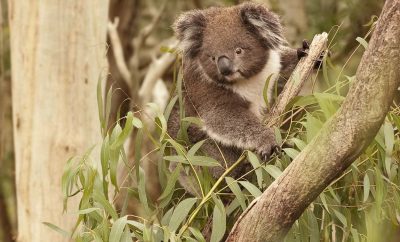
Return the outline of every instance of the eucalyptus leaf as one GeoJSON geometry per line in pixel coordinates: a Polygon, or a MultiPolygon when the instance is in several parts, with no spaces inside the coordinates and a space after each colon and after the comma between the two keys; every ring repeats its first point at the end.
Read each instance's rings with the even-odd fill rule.
{"type": "Polygon", "coordinates": [[[89,208],[80,210],[79,209],[78,214],[82,215],[90,213],[96,211],[100,210],[100,208],[94,207],[93,208],[89,208]]]}
{"type": "Polygon", "coordinates": [[[239,182],[244,188],[250,192],[250,194],[256,198],[260,196],[262,193],[256,186],[251,183],[247,181],[239,181],[239,182]]]}
{"type": "Polygon", "coordinates": [[[43,224],[55,231],[62,235],[62,236],[66,237],[70,237],[70,233],[66,231],[51,223],[45,222],[43,222],[43,224]]]}
{"type": "Polygon", "coordinates": [[[127,223],[127,215],[116,220],[113,224],[111,228],[111,230],[109,240],[111,242],[120,242],[123,232],[127,223]]]}
{"type": "Polygon", "coordinates": [[[334,213],[340,222],[342,223],[343,227],[345,227],[346,229],[347,225],[347,220],[345,216],[340,212],[337,210],[333,209],[334,213]]]}
{"type": "Polygon", "coordinates": [[[265,171],[269,174],[275,179],[277,179],[282,173],[282,172],[278,167],[271,165],[265,165],[264,168],[265,171]]]}
{"type": "MultiPolygon", "coordinates": [[[[128,112],[126,116],[126,120],[124,128],[123,128],[121,133],[119,133],[118,137],[114,140],[110,147],[112,149],[117,149],[121,146],[122,146],[125,141],[129,136],[130,135],[133,128],[133,118],[134,120],[133,114],[132,112],[128,112]]],[[[136,117],[136,122],[138,122],[137,119],[136,117]]],[[[139,121],[141,124],[140,120],[139,121]]]]}
{"type": "Polygon", "coordinates": [[[194,204],[196,203],[197,199],[198,198],[187,198],[178,204],[174,210],[173,214],[172,215],[168,226],[171,231],[177,231],[180,225],[187,217],[194,204]]]}
{"type": "Polygon", "coordinates": [[[238,200],[238,201],[241,206],[243,211],[245,210],[247,206],[245,201],[245,197],[240,188],[236,180],[230,177],[225,177],[226,182],[231,191],[232,191],[238,200]]]}
{"type": "Polygon", "coordinates": [[[368,48],[368,44],[366,40],[360,37],[357,37],[356,40],[358,42],[366,49],[368,48]]]}
{"type": "Polygon", "coordinates": [[[212,232],[210,240],[210,242],[218,242],[222,240],[224,236],[226,229],[226,214],[224,206],[222,202],[222,201],[215,197],[213,199],[216,204],[214,207],[213,214],[212,232]]]}
{"type": "Polygon", "coordinates": [[[366,202],[368,199],[370,191],[370,182],[369,177],[367,171],[364,176],[363,185],[363,202],[366,202]]]}
{"type": "Polygon", "coordinates": [[[157,200],[159,201],[165,198],[171,193],[173,193],[173,191],[175,187],[176,181],[177,181],[179,176],[182,169],[182,165],[179,164],[171,174],[168,178],[166,187],[163,192],[157,200]]]}
{"type": "Polygon", "coordinates": [[[187,156],[194,156],[197,151],[199,150],[206,140],[201,140],[203,141],[200,141],[193,145],[190,149],[187,154],[187,156]]]}
{"type": "Polygon", "coordinates": [[[292,148],[284,148],[283,151],[293,160],[295,159],[300,152],[292,148]]]}
{"type": "Polygon", "coordinates": [[[114,220],[118,219],[118,216],[112,205],[109,202],[103,194],[99,192],[101,191],[95,190],[93,192],[93,200],[101,205],[105,210],[113,219],[114,220]]]}
{"type": "Polygon", "coordinates": [[[146,182],[144,170],[140,167],[139,168],[139,172],[138,189],[139,197],[141,204],[144,208],[147,214],[150,214],[150,210],[147,197],[146,190],[146,182]]]}
{"type": "Polygon", "coordinates": [[[204,126],[204,122],[199,118],[195,117],[186,117],[182,119],[182,121],[197,125],[198,127],[202,127],[204,126]]]}
{"type": "Polygon", "coordinates": [[[199,242],[206,242],[206,241],[202,234],[198,229],[193,227],[189,227],[189,230],[192,234],[197,240],[199,242]]]}
{"type": "Polygon", "coordinates": [[[261,188],[262,188],[263,184],[263,180],[261,164],[259,160],[255,154],[253,152],[249,151],[247,153],[248,159],[251,164],[253,167],[254,168],[257,180],[258,187],[261,188]]]}

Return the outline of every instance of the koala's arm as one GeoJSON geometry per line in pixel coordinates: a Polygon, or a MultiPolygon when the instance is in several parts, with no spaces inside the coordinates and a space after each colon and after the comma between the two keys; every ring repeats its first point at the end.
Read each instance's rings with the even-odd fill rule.
{"type": "Polygon", "coordinates": [[[299,49],[295,49],[285,46],[281,48],[281,69],[280,76],[286,79],[287,81],[294,70],[299,61],[301,57],[300,55],[299,57],[299,49]]]}
{"type": "MultiPolygon", "coordinates": [[[[279,77],[277,81],[278,81],[278,94],[282,91],[284,86],[294,70],[298,63],[301,58],[307,56],[309,46],[308,42],[304,40],[302,43],[302,47],[300,48],[295,49],[288,46],[282,46],[280,47],[281,59],[281,69],[279,77]]],[[[322,60],[322,56],[321,54],[321,59],[317,61],[314,68],[318,69],[321,64],[322,60]]]]}
{"type": "Polygon", "coordinates": [[[226,103],[222,105],[214,107],[213,112],[205,112],[202,116],[205,125],[204,129],[208,136],[223,144],[230,146],[234,146],[243,149],[255,150],[258,153],[263,156],[269,156],[274,148],[277,146],[273,130],[263,125],[255,115],[246,108],[239,106],[235,106],[230,103],[226,103]],[[219,115],[215,115],[216,112],[219,115]]]}
{"type": "Polygon", "coordinates": [[[227,146],[233,146],[242,149],[254,150],[264,157],[268,157],[278,145],[276,142],[275,136],[273,130],[262,124],[258,117],[249,110],[248,104],[243,101],[240,97],[233,93],[221,91],[219,92],[214,89],[212,91],[201,97],[199,97],[197,112],[204,123],[203,131],[205,131],[209,137],[227,146]]]}
{"type": "MultiPolygon", "coordinates": [[[[308,55],[309,45],[309,43],[305,40],[303,40],[302,45],[300,48],[294,49],[288,46],[282,46],[280,47],[281,53],[281,70],[280,75],[287,80],[288,80],[290,76],[294,70],[300,59],[308,55]]],[[[321,67],[323,57],[326,53],[324,51],[316,61],[313,69],[317,69],[321,67]]]]}

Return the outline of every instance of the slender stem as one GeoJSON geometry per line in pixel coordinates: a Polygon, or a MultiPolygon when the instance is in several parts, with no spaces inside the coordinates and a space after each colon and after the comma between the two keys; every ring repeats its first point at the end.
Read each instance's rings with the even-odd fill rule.
{"type": "Polygon", "coordinates": [[[237,161],[224,172],[216,182],[207,194],[207,195],[203,197],[201,202],[200,203],[192,213],[189,218],[187,222],[183,225],[179,232],[178,237],[181,237],[183,233],[184,233],[196,216],[204,204],[208,201],[212,194],[217,188],[218,186],[230,172],[244,160],[246,156],[242,154],[237,161]]]}

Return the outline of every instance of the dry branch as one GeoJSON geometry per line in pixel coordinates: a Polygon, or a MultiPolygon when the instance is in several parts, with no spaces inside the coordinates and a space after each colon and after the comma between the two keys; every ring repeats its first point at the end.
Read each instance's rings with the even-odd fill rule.
{"type": "Polygon", "coordinates": [[[122,77],[128,86],[131,88],[132,84],[131,79],[131,74],[124,59],[123,49],[122,47],[120,38],[119,38],[117,29],[119,21],[119,18],[115,18],[114,22],[108,22],[107,29],[113,49],[113,52],[117,67],[122,77]]]}
{"type": "MultiPolygon", "coordinates": [[[[175,60],[176,59],[176,55],[171,53],[166,52],[168,53],[165,53],[160,57],[156,59],[152,62],[148,71],[147,72],[139,91],[139,96],[141,99],[141,103],[144,104],[148,103],[151,99],[152,91],[158,79],[160,79],[162,76],[168,69],[175,60]]],[[[177,41],[173,41],[175,42],[171,44],[169,48],[175,48],[177,44],[177,41]]]]}
{"type": "Polygon", "coordinates": [[[319,133],[285,170],[281,176],[271,184],[265,192],[247,209],[236,223],[229,236],[227,241],[282,241],[288,231],[312,201],[335,179],[341,175],[371,142],[382,124],[392,102],[396,91],[400,83],[400,21],[400,0],[387,0],[383,9],[381,16],[378,21],[367,50],[364,54],[356,74],[356,80],[351,87],[343,105],[330,121],[326,123],[319,133]]]}
{"type": "Polygon", "coordinates": [[[275,104],[272,108],[269,115],[268,126],[272,127],[278,124],[283,114],[288,103],[295,97],[296,97],[304,85],[306,81],[313,72],[316,60],[320,57],[321,53],[325,50],[326,47],[328,34],[324,32],[324,33],[316,35],[311,43],[309,52],[307,57],[301,59],[292,74],[284,88],[283,92],[279,95],[277,100],[275,104]]]}
{"type": "Polygon", "coordinates": [[[153,14],[152,21],[139,32],[137,37],[133,38],[131,42],[132,47],[135,51],[129,60],[129,69],[132,77],[130,87],[130,92],[132,96],[133,102],[131,105],[132,106],[142,103],[139,97],[139,93],[140,73],[139,68],[140,60],[140,56],[141,50],[147,39],[156,28],[159,23],[167,5],[167,0],[164,0],[159,11],[153,14]]]}

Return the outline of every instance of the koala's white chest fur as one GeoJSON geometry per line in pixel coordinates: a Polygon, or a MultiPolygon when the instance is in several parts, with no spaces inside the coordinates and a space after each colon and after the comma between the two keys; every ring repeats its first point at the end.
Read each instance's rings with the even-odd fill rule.
{"type": "Polygon", "coordinates": [[[271,75],[270,83],[275,81],[279,75],[281,67],[280,57],[280,53],[274,49],[269,52],[269,57],[267,62],[261,72],[254,76],[250,78],[236,83],[231,87],[234,92],[238,94],[250,103],[250,109],[255,115],[261,119],[263,118],[263,113],[262,111],[266,108],[266,104],[263,97],[263,91],[267,78],[271,75]]]}

